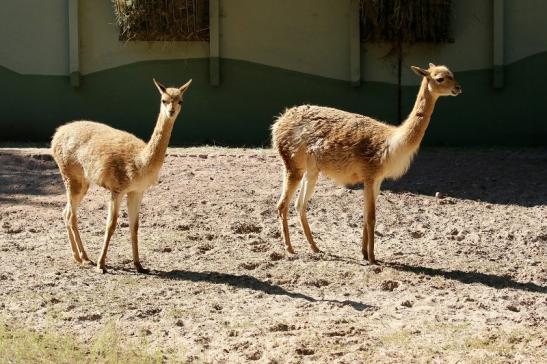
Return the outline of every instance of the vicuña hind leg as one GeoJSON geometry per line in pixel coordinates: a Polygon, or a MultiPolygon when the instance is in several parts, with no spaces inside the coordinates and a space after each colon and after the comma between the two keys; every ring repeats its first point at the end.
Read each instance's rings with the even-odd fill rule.
{"type": "Polygon", "coordinates": [[[299,171],[291,171],[286,169],[284,175],[283,189],[281,197],[277,205],[278,213],[281,219],[284,238],[286,249],[289,253],[294,254],[294,250],[291,244],[289,235],[288,224],[288,212],[289,206],[295,191],[299,183],[302,178],[302,173],[299,171]]]}
{"type": "Polygon", "coordinates": [[[127,194],[127,202],[129,221],[131,232],[132,253],[133,257],[133,263],[138,273],[147,273],[150,271],[143,268],[140,262],[138,248],[138,239],[139,217],[139,213],[143,194],[138,192],[132,192],[127,194]]]}
{"type": "Polygon", "coordinates": [[[306,213],[308,202],[310,198],[314,191],[318,176],[318,171],[308,169],[306,172],[302,181],[302,185],[296,204],[296,209],[298,212],[301,224],[302,227],[307,240],[313,252],[320,252],[320,250],[315,243],[312,236],[311,230],[309,226],[306,213]]]}
{"type": "Polygon", "coordinates": [[[118,214],[120,207],[121,195],[112,191],[109,207],[109,211],[108,214],[105,234],[103,246],[100,256],[97,262],[97,271],[101,273],[106,273],[105,264],[106,256],[110,240],[114,231],[116,227],[118,214]]]}
{"type": "Polygon", "coordinates": [[[67,204],[64,211],[64,217],[69,239],[75,260],[80,263],[85,264],[89,264],[91,263],[88,257],[80,237],[78,229],[77,210],[81,201],[85,195],[89,186],[89,184],[84,180],[79,180],[75,178],[65,178],[65,183],[67,191],[67,204]]]}
{"type": "Polygon", "coordinates": [[[72,215],[71,208],[70,197],[68,197],[68,201],[63,212],[63,216],[65,224],[67,230],[67,234],[69,239],[74,259],[79,263],[82,263],[82,259],[80,257],[79,250],[77,245],[73,234],[71,228],[71,213],[72,215]]]}

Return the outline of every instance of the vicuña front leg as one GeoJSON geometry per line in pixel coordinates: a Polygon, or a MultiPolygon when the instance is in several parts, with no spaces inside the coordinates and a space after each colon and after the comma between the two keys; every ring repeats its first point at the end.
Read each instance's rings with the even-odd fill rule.
{"type": "Polygon", "coordinates": [[[100,256],[97,263],[97,271],[101,273],[106,273],[105,264],[106,256],[110,240],[114,231],[116,227],[118,214],[120,207],[120,203],[121,197],[119,193],[112,192],[110,201],[105,234],[103,246],[100,256]]]}
{"type": "Polygon", "coordinates": [[[376,264],[374,253],[374,243],[375,221],[376,198],[379,192],[380,183],[373,181],[366,184],[364,191],[365,206],[364,213],[363,245],[362,250],[364,259],[368,259],[370,264],[376,264]],[[366,250],[364,249],[366,244],[366,250]]]}
{"type": "Polygon", "coordinates": [[[140,262],[138,248],[138,239],[139,217],[139,213],[143,194],[138,192],[132,192],[127,194],[127,202],[129,221],[131,232],[132,253],[133,257],[133,263],[138,273],[148,273],[149,270],[143,268],[140,262]]]}
{"type": "Polygon", "coordinates": [[[366,219],[366,203],[363,210],[364,212],[363,216],[364,216],[363,228],[362,241],[362,252],[363,258],[364,260],[368,260],[368,233],[366,219]]]}
{"type": "Polygon", "coordinates": [[[303,179],[302,185],[296,204],[296,209],[299,215],[301,224],[304,231],[304,233],[312,251],[316,253],[321,251],[320,250],[315,243],[312,236],[311,230],[308,223],[306,212],[309,200],[314,191],[318,176],[318,171],[311,172],[308,170],[305,175],[303,179]]]}

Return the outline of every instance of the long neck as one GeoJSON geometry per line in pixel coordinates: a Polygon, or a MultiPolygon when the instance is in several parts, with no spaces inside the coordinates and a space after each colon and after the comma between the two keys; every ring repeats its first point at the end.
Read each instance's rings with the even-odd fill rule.
{"type": "Polygon", "coordinates": [[[160,111],[154,131],[149,141],[141,154],[144,169],[145,168],[159,169],[163,163],[165,155],[170,139],[171,134],[175,119],[173,118],[170,119],[164,116],[164,113],[160,111]]]}
{"type": "Polygon", "coordinates": [[[428,79],[424,77],[421,84],[414,107],[407,118],[399,127],[405,141],[409,145],[414,146],[418,146],[422,140],[431,118],[437,98],[437,96],[431,94],[428,88],[428,79]]]}

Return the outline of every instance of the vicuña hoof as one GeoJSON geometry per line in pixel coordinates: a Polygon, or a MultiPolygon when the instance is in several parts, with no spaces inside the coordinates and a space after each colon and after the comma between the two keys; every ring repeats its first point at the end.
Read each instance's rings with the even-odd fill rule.
{"type": "Polygon", "coordinates": [[[82,259],[81,261],[81,265],[84,266],[93,266],[95,265],[91,260],[87,259],[82,259]]]}
{"type": "Polygon", "coordinates": [[[77,255],[73,255],[73,259],[74,258],[76,262],[81,264],[82,263],[82,259],[78,256],[77,255]]]}
{"type": "Polygon", "coordinates": [[[311,246],[312,251],[315,253],[322,253],[322,249],[321,251],[317,246],[311,246]]]}
{"type": "Polygon", "coordinates": [[[96,268],[96,272],[98,273],[105,274],[107,271],[105,267],[104,266],[100,267],[102,266],[97,266],[96,268]]]}
{"type": "Polygon", "coordinates": [[[288,246],[290,247],[286,247],[286,251],[291,254],[295,254],[295,252],[292,246],[288,246]]]}
{"type": "Polygon", "coordinates": [[[137,272],[142,274],[146,274],[150,273],[150,270],[148,269],[143,268],[141,265],[135,265],[135,268],[137,272]]]}

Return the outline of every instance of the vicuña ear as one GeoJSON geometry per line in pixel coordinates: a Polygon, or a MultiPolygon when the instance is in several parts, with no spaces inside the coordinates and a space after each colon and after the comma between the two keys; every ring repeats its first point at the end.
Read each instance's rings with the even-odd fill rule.
{"type": "Polygon", "coordinates": [[[192,79],[189,80],[189,81],[179,88],[179,89],[181,93],[181,94],[185,92],[188,88],[190,85],[192,81],[192,79]]]}
{"type": "Polygon", "coordinates": [[[436,65],[432,63],[429,63],[429,68],[433,68],[437,66],[436,65]]]}
{"type": "Polygon", "coordinates": [[[154,79],[153,80],[154,83],[158,89],[161,95],[162,94],[166,92],[166,87],[162,84],[154,79]]]}
{"type": "Polygon", "coordinates": [[[430,75],[428,71],[416,66],[411,66],[411,68],[416,74],[420,76],[427,77],[430,75]]]}

